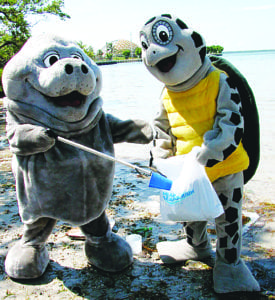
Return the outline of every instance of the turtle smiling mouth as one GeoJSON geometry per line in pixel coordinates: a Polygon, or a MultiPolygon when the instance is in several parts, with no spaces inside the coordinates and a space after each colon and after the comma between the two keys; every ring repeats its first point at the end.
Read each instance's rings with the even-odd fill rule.
{"type": "Polygon", "coordinates": [[[179,49],[178,50],[175,54],[164,59],[160,61],[156,64],[156,66],[159,70],[160,71],[164,73],[168,73],[174,66],[176,63],[177,58],[177,54],[178,54],[180,50],[184,51],[182,47],[178,45],[177,45],[179,49]]]}
{"type": "Polygon", "coordinates": [[[87,97],[76,91],[74,91],[69,94],[57,97],[52,97],[46,96],[48,100],[49,100],[55,104],[56,106],[63,107],[68,107],[66,106],[74,107],[78,107],[85,103],[86,98],[87,97]]]}

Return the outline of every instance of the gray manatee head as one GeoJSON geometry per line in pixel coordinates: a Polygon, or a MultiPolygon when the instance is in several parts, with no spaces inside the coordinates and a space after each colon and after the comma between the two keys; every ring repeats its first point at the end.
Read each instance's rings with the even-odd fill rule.
{"type": "Polygon", "coordinates": [[[2,79],[4,91],[7,97],[11,100],[23,102],[38,107],[53,116],[65,122],[76,122],[82,120],[86,116],[90,106],[99,96],[102,84],[102,78],[100,70],[97,66],[84,52],[76,43],[51,34],[41,34],[30,38],[21,49],[6,65],[4,69],[2,79]]]}

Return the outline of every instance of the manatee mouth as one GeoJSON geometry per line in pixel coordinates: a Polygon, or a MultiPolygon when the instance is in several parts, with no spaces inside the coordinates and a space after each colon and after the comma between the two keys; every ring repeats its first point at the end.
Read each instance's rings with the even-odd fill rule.
{"type": "Polygon", "coordinates": [[[57,106],[60,107],[68,107],[66,106],[74,107],[78,107],[85,103],[86,99],[86,96],[85,96],[80,93],[76,91],[74,91],[69,94],[57,97],[51,97],[47,96],[47,98],[57,106]]]}
{"type": "Polygon", "coordinates": [[[177,45],[179,49],[178,50],[175,54],[164,59],[160,61],[156,64],[156,66],[159,70],[160,72],[167,73],[173,68],[176,63],[177,57],[177,55],[181,49],[183,52],[183,48],[181,46],[177,45]]]}

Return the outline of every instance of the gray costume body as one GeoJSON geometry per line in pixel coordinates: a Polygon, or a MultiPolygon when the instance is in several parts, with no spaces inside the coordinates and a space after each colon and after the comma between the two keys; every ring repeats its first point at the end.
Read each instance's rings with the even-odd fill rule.
{"type": "Polygon", "coordinates": [[[150,126],[142,120],[120,120],[111,115],[106,115],[102,108],[102,100],[99,95],[102,83],[101,72],[95,63],[74,43],[52,35],[43,35],[30,38],[17,55],[12,58],[5,67],[3,75],[3,84],[6,95],[5,104],[7,111],[7,133],[13,157],[13,170],[16,181],[16,188],[19,211],[24,227],[23,238],[11,248],[6,258],[5,267],[9,276],[20,279],[38,278],[45,272],[49,259],[45,244],[57,220],[62,220],[79,226],[86,236],[85,253],[90,263],[105,271],[114,272],[124,269],[133,262],[132,251],[127,242],[117,235],[111,232],[105,210],[111,197],[115,163],[57,141],[53,135],[58,135],[92,148],[108,155],[114,156],[114,143],[123,142],[148,143],[152,138],[152,131],[150,126]]]}
{"type": "MultiPolygon", "coordinates": [[[[39,124],[40,113],[35,121],[35,114],[30,117],[17,116],[12,110],[12,105],[5,104],[8,108],[7,117],[7,130],[11,151],[16,154],[13,159],[13,171],[15,175],[17,186],[17,196],[20,215],[24,224],[32,223],[41,217],[60,219],[76,225],[83,225],[97,218],[105,210],[111,195],[115,163],[65,144],[58,142],[48,150],[43,149],[43,140],[37,138],[36,134],[45,132],[47,127],[29,124],[20,124],[23,120],[39,124]],[[34,138],[38,143],[34,146],[34,138]]],[[[97,106],[95,118],[82,134],[74,133],[69,139],[114,157],[114,149],[113,145],[119,138],[126,142],[129,137],[125,131],[120,137],[116,128],[116,122],[125,128],[132,122],[116,120],[111,114],[106,116],[101,107],[102,102],[99,97],[95,102],[97,106]]]]}

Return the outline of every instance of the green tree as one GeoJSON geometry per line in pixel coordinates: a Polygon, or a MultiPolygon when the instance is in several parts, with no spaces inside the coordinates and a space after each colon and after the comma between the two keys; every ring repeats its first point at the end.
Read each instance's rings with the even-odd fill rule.
{"type": "Polygon", "coordinates": [[[97,53],[97,56],[101,59],[102,59],[103,53],[103,52],[100,48],[97,53]]]}
{"type": "Polygon", "coordinates": [[[94,59],[95,56],[94,51],[92,47],[93,46],[87,46],[80,41],[79,43],[78,41],[78,45],[86,54],[88,56],[92,59],[94,59]]]}
{"type": "Polygon", "coordinates": [[[112,54],[113,54],[114,49],[113,44],[114,43],[109,42],[111,43],[107,43],[106,46],[106,51],[112,54]]]}
{"type": "Polygon", "coordinates": [[[32,15],[39,16],[49,15],[48,14],[57,16],[63,20],[71,17],[62,11],[64,4],[64,0],[0,0],[0,73],[2,73],[3,67],[12,56],[19,51],[22,46],[30,36],[31,25],[28,20],[28,17],[32,15]]]}
{"type": "Polygon", "coordinates": [[[224,48],[222,46],[218,45],[213,45],[211,46],[207,46],[207,53],[214,54],[221,54],[223,52],[224,48]]]}
{"type": "Polygon", "coordinates": [[[128,59],[130,57],[131,51],[128,49],[124,50],[123,49],[122,55],[126,58],[124,59],[128,59]]]}
{"type": "Polygon", "coordinates": [[[135,50],[135,55],[140,58],[141,58],[142,53],[142,49],[139,47],[138,46],[135,50]]]}
{"type": "Polygon", "coordinates": [[[110,43],[106,43],[106,54],[105,54],[107,59],[110,60],[112,60],[113,56],[114,49],[113,44],[111,41],[110,43]]]}
{"type": "Polygon", "coordinates": [[[114,55],[110,52],[108,52],[106,53],[106,57],[108,60],[112,60],[113,56],[114,55]]]}

